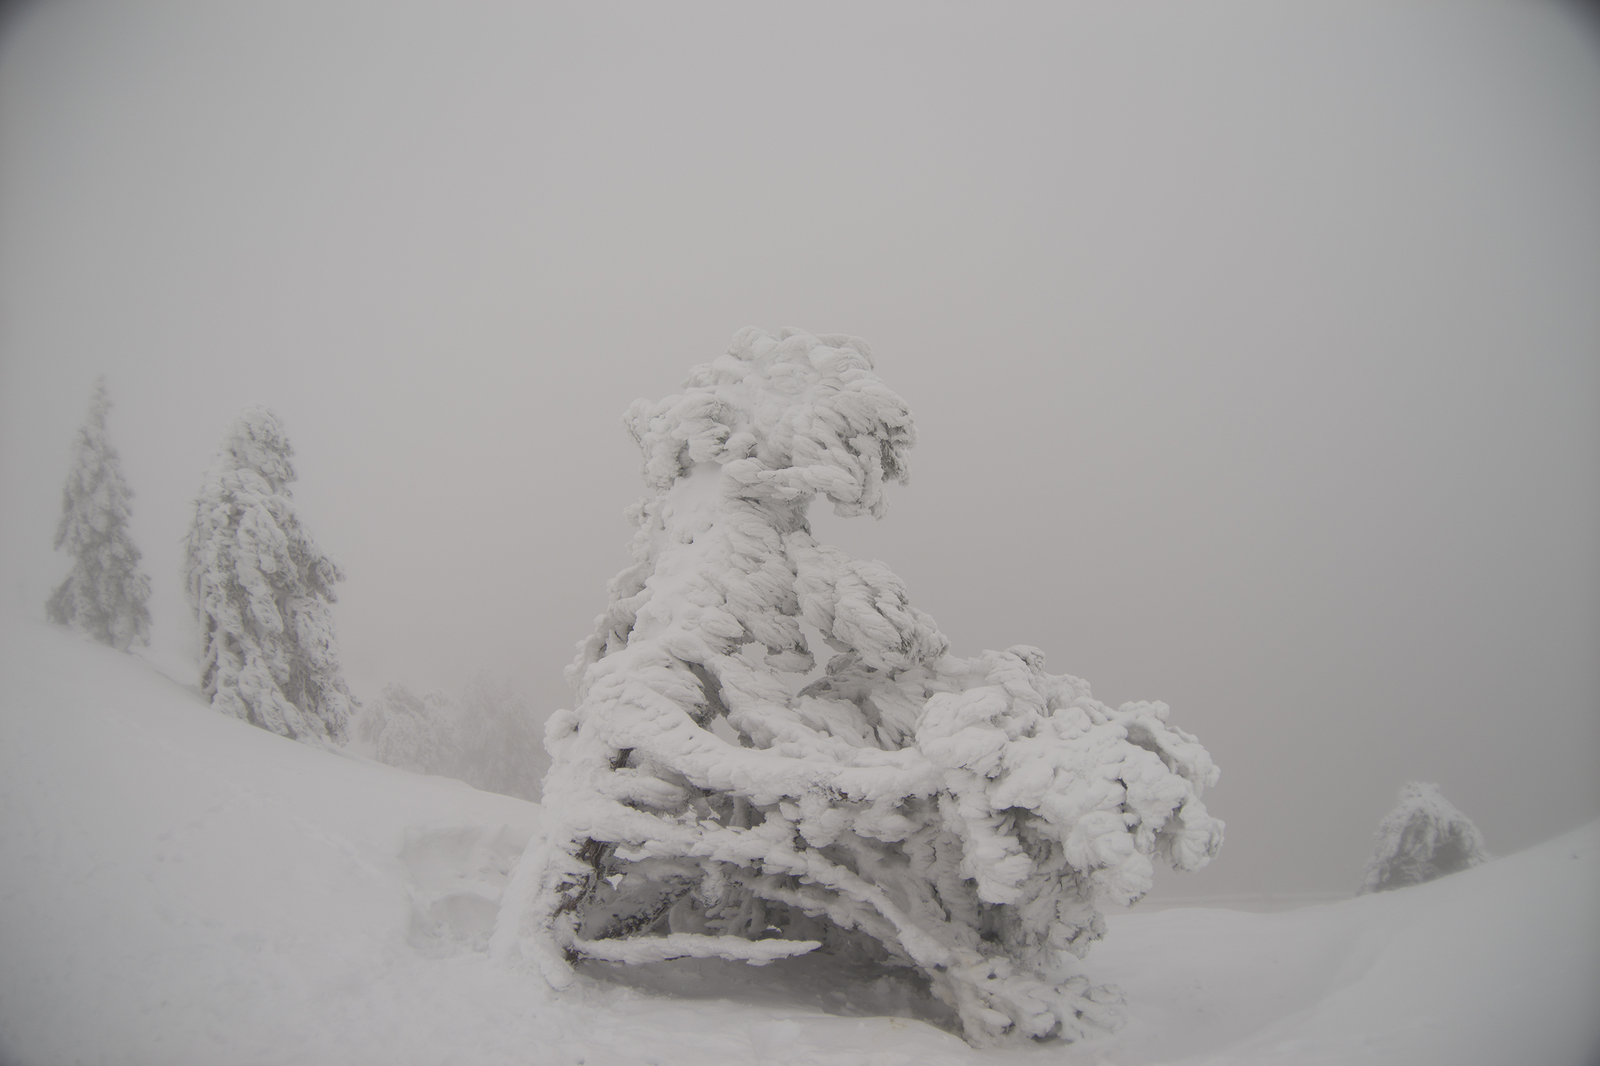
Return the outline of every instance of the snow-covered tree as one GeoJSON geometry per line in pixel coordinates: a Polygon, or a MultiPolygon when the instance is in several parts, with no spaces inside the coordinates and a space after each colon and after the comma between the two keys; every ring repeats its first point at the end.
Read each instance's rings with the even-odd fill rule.
{"type": "Polygon", "coordinates": [[[329,605],[336,600],[334,585],[344,578],[341,569],[322,553],[303,526],[291,501],[289,486],[295,479],[291,447],[277,419],[266,409],[254,406],[241,414],[233,424],[197,498],[193,523],[186,542],[186,574],[189,596],[202,630],[201,682],[204,693],[219,710],[295,740],[342,742],[353,703],[342,677],[329,605]]]}
{"type": "Polygon", "coordinates": [[[147,605],[150,590],[149,579],[138,567],[141,556],[128,531],[132,493],[123,478],[118,457],[107,436],[106,421],[110,405],[103,375],[96,380],[87,417],[75,440],[70,471],[63,490],[62,514],[54,537],[54,547],[65,550],[73,557],[72,571],[47,600],[47,616],[52,622],[66,624],[100,642],[124,651],[133,643],[149,644],[150,617],[147,605]]]}
{"type": "Polygon", "coordinates": [[[1443,796],[1437,783],[1409,782],[1401,789],[1397,806],[1380,822],[1374,853],[1367,866],[1359,894],[1396,889],[1422,883],[1481,864],[1490,858],[1478,828],[1443,796]]]}
{"type": "Polygon", "coordinates": [[[542,746],[542,726],[526,699],[508,685],[495,685],[482,675],[469,683],[461,699],[455,722],[455,743],[458,752],[455,776],[478,789],[537,801],[549,760],[542,746]]]}
{"type": "Polygon", "coordinates": [[[381,762],[414,772],[451,777],[480,789],[537,801],[548,760],[541,746],[539,723],[526,699],[507,686],[497,686],[481,676],[470,682],[459,704],[437,691],[419,697],[401,683],[385,685],[380,699],[366,709],[358,719],[357,736],[381,762]]]}
{"type": "Polygon", "coordinates": [[[452,776],[459,759],[452,728],[457,714],[456,707],[442,694],[434,691],[419,697],[403,684],[393,682],[384,686],[379,699],[366,707],[359,717],[356,731],[357,739],[369,745],[373,755],[383,763],[415,773],[452,776]]]}
{"type": "Polygon", "coordinates": [[[545,742],[554,760],[544,788],[544,833],[523,858],[507,895],[492,947],[502,959],[530,958],[555,988],[571,983],[573,963],[584,958],[639,963],[693,956],[762,962],[815,950],[918,969],[958,1012],[968,1039],[981,1045],[1010,1035],[1071,1038],[1118,1023],[1120,996],[1079,973],[1075,963],[1106,930],[1099,907],[1128,905],[1150,889],[1155,858],[1192,870],[1217,852],[1223,829],[1200,802],[1218,772],[1196,738],[1170,725],[1164,703],[1100,704],[1081,679],[1045,672],[1043,653],[1028,646],[958,659],[930,617],[909,604],[903,583],[883,563],[855,560],[812,539],[806,511],[820,495],[841,515],[883,514],[885,482],[904,479],[914,431],[908,407],[875,376],[866,343],[849,336],[743,330],[725,355],[692,371],[681,396],[634,403],[625,420],[643,452],[648,495],[635,509],[634,564],[612,580],[610,604],[570,671],[579,703],[550,717],[545,742]]]}

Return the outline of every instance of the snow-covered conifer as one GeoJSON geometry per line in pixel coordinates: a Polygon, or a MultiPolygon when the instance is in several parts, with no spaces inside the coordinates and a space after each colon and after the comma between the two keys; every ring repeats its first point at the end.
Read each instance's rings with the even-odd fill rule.
{"type": "Polygon", "coordinates": [[[277,419],[266,409],[254,406],[241,414],[233,424],[197,498],[193,522],[186,544],[186,573],[189,596],[202,630],[201,682],[204,693],[219,710],[281,735],[306,740],[341,742],[353,703],[342,677],[329,604],[336,600],[335,587],[343,572],[322,553],[303,526],[291,501],[289,486],[295,479],[291,447],[277,419]]]}
{"type": "Polygon", "coordinates": [[[141,556],[128,531],[132,493],[122,476],[118,455],[107,439],[106,420],[110,405],[103,375],[96,380],[88,414],[74,444],[71,469],[63,490],[62,513],[53,542],[56,549],[65,549],[73,559],[72,571],[47,600],[47,615],[52,622],[66,624],[100,642],[125,651],[132,643],[149,644],[150,620],[147,604],[150,590],[149,579],[138,567],[141,556]]]}
{"type": "Polygon", "coordinates": [[[478,789],[537,801],[549,759],[543,749],[541,726],[527,700],[508,685],[495,685],[482,675],[469,682],[461,700],[455,722],[454,742],[458,763],[453,775],[478,789]]]}
{"type": "Polygon", "coordinates": [[[420,697],[400,682],[384,685],[379,699],[368,706],[359,717],[356,732],[359,740],[369,745],[374,756],[383,763],[415,773],[452,776],[460,759],[452,734],[457,710],[442,693],[432,692],[420,697]]]}
{"type": "Polygon", "coordinates": [[[1477,826],[1443,796],[1437,783],[1411,782],[1402,787],[1397,806],[1380,822],[1374,853],[1367,866],[1360,894],[1396,889],[1423,883],[1482,864],[1490,858],[1477,826]]]}
{"type": "Polygon", "coordinates": [[[1071,972],[1067,956],[1082,956],[1105,929],[1099,907],[1126,905],[1150,889],[1155,858],[1189,870],[1205,865],[1223,834],[1199,798],[1218,773],[1196,738],[1170,725],[1162,703],[1100,704],[1081,679],[1045,672],[1043,653],[1026,646],[958,659],[930,617],[909,604],[904,584],[882,563],[855,560],[811,537],[807,508],[820,495],[841,515],[882,514],[885,482],[904,479],[914,431],[907,405],[877,378],[866,343],[847,336],[743,330],[725,355],[692,371],[682,395],[633,405],[625,420],[642,450],[649,495],[635,509],[634,564],[612,580],[610,604],[570,671],[579,704],[548,720],[544,832],[524,856],[506,896],[492,947],[504,959],[528,953],[553,987],[568,985],[576,959],[639,962],[711,956],[757,963],[816,950],[918,969],[958,1012],[969,1041],[982,1044],[1013,1035],[1074,1037],[1119,1021],[1118,993],[1071,972]]]}

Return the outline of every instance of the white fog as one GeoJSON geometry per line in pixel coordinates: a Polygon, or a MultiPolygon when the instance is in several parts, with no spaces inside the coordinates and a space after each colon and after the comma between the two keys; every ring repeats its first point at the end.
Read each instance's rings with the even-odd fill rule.
{"type": "MultiPolygon", "coordinates": [[[[1557,4],[857,5],[121,4],[37,1],[0,13],[0,612],[6,620],[0,834],[0,1062],[636,1062],[654,1023],[657,1061],[965,1062],[1032,1052],[1071,1062],[1326,1062],[1510,1061],[1547,1039],[1548,1062],[1585,1062],[1600,923],[1591,906],[1600,774],[1600,29],[1586,8],[1557,4]],[[606,584],[631,565],[629,507],[691,477],[691,463],[652,475],[623,413],[680,395],[750,327],[823,339],[792,358],[818,375],[778,430],[729,396],[778,396],[762,344],[715,387],[723,437],[694,446],[700,409],[659,408],[695,463],[764,462],[833,417],[833,374],[873,374],[872,455],[847,459],[863,515],[840,517],[819,473],[799,487],[816,544],[838,549],[770,603],[790,620],[765,637],[741,614],[748,651],[663,644],[671,669],[746,747],[832,758],[740,707],[775,692],[738,671],[792,670],[779,704],[826,718],[824,637],[886,674],[851,692],[885,757],[932,751],[938,713],[1016,753],[1024,706],[1075,707],[1123,746],[1057,730],[1058,783],[1145,759],[1148,790],[1076,860],[1050,920],[984,930],[982,944],[1102,940],[1081,961],[1085,981],[1119,987],[1124,1020],[1094,1036],[1081,989],[1052,1007],[957,1004],[952,964],[904,947],[907,978],[838,977],[810,954],[744,971],[714,909],[617,956],[720,941],[711,959],[579,966],[576,993],[536,959],[563,903],[528,886],[562,869],[619,915],[656,903],[562,866],[604,822],[578,795],[620,796],[607,774],[702,784],[688,748],[636,746],[602,660],[652,633],[606,584]],[[330,604],[309,578],[288,628],[336,645],[254,718],[251,673],[210,670],[225,586],[192,602],[195,513],[242,413],[260,406],[293,449],[292,540],[343,573],[330,604]],[[101,374],[148,596],[148,644],[48,625],[46,605],[75,564],[53,545],[78,432],[101,374]],[[1409,784],[1435,785],[1470,870],[1358,899],[1383,819],[1409,784]],[[1485,933],[1534,992],[1463,1029],[1451,1024],[1486,995],[1448,945],[1492,907],[1545,912],[1485,933]],[[539,807],[544,721],[572,714],[569,778],[539,807]],[[847,595],[860,579],[895,635],[821,632],[847,595]],[[983,685],[1010,687],[1005,712],[951,709],[983,685]],[[819,658],[783,667],[789,624],[819,658]],[[750,460],[723,439],[750,428],[750,460]]],[[[1079,848],[1045,792],[962,793],[959,774],[1004,775],[951,753],[937,788],[902,766],[895,817],[931,833],[959,801],[1000,827],[992,855],[928,877],[966,878],[984,908],[1032,891],[1006,834],[1079,848]]],[[[881,820],[857,827],[851,873],[918,859],[881,820]]],[[[658,543],[644,563],[663,626],[692,601],[658,543]]],[[[743,912],[749,952],[819,936],[794,902],[795,926],[743,912]]],[[[657,839],[651,863],[685,862],[755,827],[728,822],[696,841],[657,839]]],[[[845,755],[838,800],[793,818],[803,836],[859,800],[845,755]]],[[[708,900],[737,862],[706,859],[692,898],[708,900]]],[[[761,495],[771,534],[797,559],[788,512],[761,495]]],[[[742,505],[703,516],[704,528],[736,528],[742,505]]],[[[829,896],[836,928],[873,925],[829,896]]]]}

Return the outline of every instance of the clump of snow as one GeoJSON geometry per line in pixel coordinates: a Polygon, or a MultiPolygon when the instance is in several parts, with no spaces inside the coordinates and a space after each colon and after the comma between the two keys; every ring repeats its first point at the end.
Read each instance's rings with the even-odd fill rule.
{"type": "Polygon", "coordinates": [[[342,742],[353,703],[341,673],[329,603],[336,601],[335,584],[344,578],[341,569],[320,550],[298,517],[288,486],[297,478],[291,462],[292,448],[277,418],[264,408],[252,407],[235,419],[195,502],[195,513],[186,543],[186,575],[189,597],[202,628],[201,681],[203,691],[217,709],[280,735],[316,742],[342,742]]]}
{"type": "Polygon", "coordinates": [[[542,746],[542,726],[525,698],[506,685],[496,685],[483,676],[470,681],[459,702],[435,691],[419,696],[398,681],[385,686],[379,699],[369,704],[356,719],[355,739],[382,762],[408,771],[456,778],[481,790],[537,800],[548,761],[542,746]]]}
{"type": "MultiPolygon", "coordinates": [[[[112,1062],[156,1066],[476,1063],[564,1066],[701,1066],[777,1062],[809,1066],[973,1066],[998,1060],[936,1027],[947,1020],[909,972],[802,955],[758,968],[712,958],[635,966],[588,961],[578,995],[552,995],[538,977],[496,964],[485,950],[517,856],[538,825],[538,806],[286,740],[213,712],[194,687],[172,683],[141,660],[0,612],[0,1063],[112,1062]]],[[[1271,915],[1197,909],[1111,915],[1094,966],[1128,993],[1128,1022],[1118,1034],[1066,1050],[1069,1061],[1137,1066],[1345,1066],[1591,1065],[1600,1046],[1600,821],[1528,851],[1420,887],[1271,915]]]]}
{"type": "Polygon", "coordinates": [[[121,474],[120,461],[107,436],[106,420],[111,405],[103,375],[96,379],[88,414],[75,439],[70,470],[63,489],[62,513],[54,538],[54,547],[72,556],[72,570],[47,601],[47,615],[52,622],[64,624],[118,650],[149,643],[150,619],[147,603],[150,593],[149,579],[139,568],[141,553],[133,543],[128,527],[132,493],[121,474]]]}
{"type": "Polygon", "coordinates": [[[1490,859],[1477,826],[1445,798],[1436,783],[1410,782],[1402,787],[1396,807],[1380,822],[1374,854],[1368,863],[1360,893],[1379,892],[1420,884],[1476,866],[1490,859]]]}
{"type": "Polygon", "coordinates": [[[883,514],[885,482],[903,480],[915,431],[907,405],[875,376],[867,344],[850,336],[744,330],[724,356],[693,370],[681,395],[633,404],[625,421],[642,450],[649,495],[635,509],[634,565],[612,580],[610,604],[572,669],[579,705],[548,720],[545,836],[523,859],[495,937],[496,950],[509,959],[527,953],[554,988],[572,984],[572,962],[583,958],[644,963],[691,955],[766,961],[777,952],[819,951],[916,969],[957,1012],[966,1037],[977,1045],[1012,1036],[1081,1038],[1119,1024],[1121,996],[1078,972],[1076,962],[1106,930],[1100,907],[1124,907],[1149,891],[1155,859],[1195,870],[1217,853],[1223,830],[1200,800],[1218,771],[1197,739],[1170,724],[1164,703],[1100,704],[1082,679],[1046,672],[1043,652],[1027,646],[957,658],[931,617],[910,605],[904,584],[883,563],[855,560],[812,539],[806,512],[819,495],[840,515],[883,514]]]}

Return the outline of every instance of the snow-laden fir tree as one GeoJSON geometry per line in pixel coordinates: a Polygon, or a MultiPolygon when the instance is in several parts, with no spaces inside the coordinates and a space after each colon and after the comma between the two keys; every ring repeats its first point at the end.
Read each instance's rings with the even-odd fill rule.
{"type": "Polygon", "coordinates": [[[968,1040],[982,1044],[1015,1035],[1073,1038],[1119,1021],[1119,994],[1082,976],[1076,962],[1105,931],[1100,907],[1128,905],[1150,889],[1154,859],[1195,870],[1216,854],[1223,830],[1200,801],[1218,771],[1196,738],[1170,725],[1164,703],[1100,704],[1081,679],[1046,672],[1042,652],[1026,646],[959,659],[929,616],[909,605],[903,584],[883,563],[855,560],[812,539],[806,511],[819,495],[841,515],[883,514],[885,482],[904,479],[914,431],[907,405],[875,376],[866,343],[848,336],[744,330],[725,355],[692,371],[682,395],[633,405],[625,420],[642,450],[649,495],[635,508],[634,564],[612,580],[610,605],[570,671],[579,703],[548,721],[544,831],[519,864],[492,943],[501,958],[532,958],[551,986],[567,986],[579,959],[637,962],[714,956],[757,963],[815,950],[913,968],[958,1012],[968,1040]]]}
{"type": "Polygon", "coordinates": [[[1443,796],[1437,783],[1411,782],[1402,787],[1397,805],[1379,825],[1374,853],[1367,866],[1359,894],[1396,889],[1423,883],[1482,864],[1490,858],[1477,826],[1443,796]]]}
{"type": "Polygon", "coordinates": [[[478,789],[538,801],[549,758],[542,748],[542,725],[526,699],[508,684],[496,685],[483,675],[468,682],[455,714],[453,740],[457,752],[454,776],[478,789]]]}
{"type": "Polygon", "coordinates": [[[54,547],[66,550],[72,558],[72,571],[47,600],[47,615],[50,621],[67,625],[121,651],[134,643],[149,644],[149,578],[139,569],[140,554],[129,533],[131,491],[123,479],[117,454],[107,438],[106,421],[110,405],[103,375],[96,380],[88,413],[74,443],[71,468],[63,489],[62,514],[54,537],[54,547]]]}
{"type": "Polygon", "coordinates": [[[344,578],[340,568],[322,553],[304,527],[290,498],[289,486],[295,479],[291,447],[277,419],[266,409],[254,406],[241,414],[233,424],[197,498],[193,523],[186,542],[186,576],[190,602],[196,611],[202,632],[201,689],[218,709],[280,735],[319,742],[342,742],[353,703],[342,677],[329,605],[336,600],[335,584],[344,578]]]}

